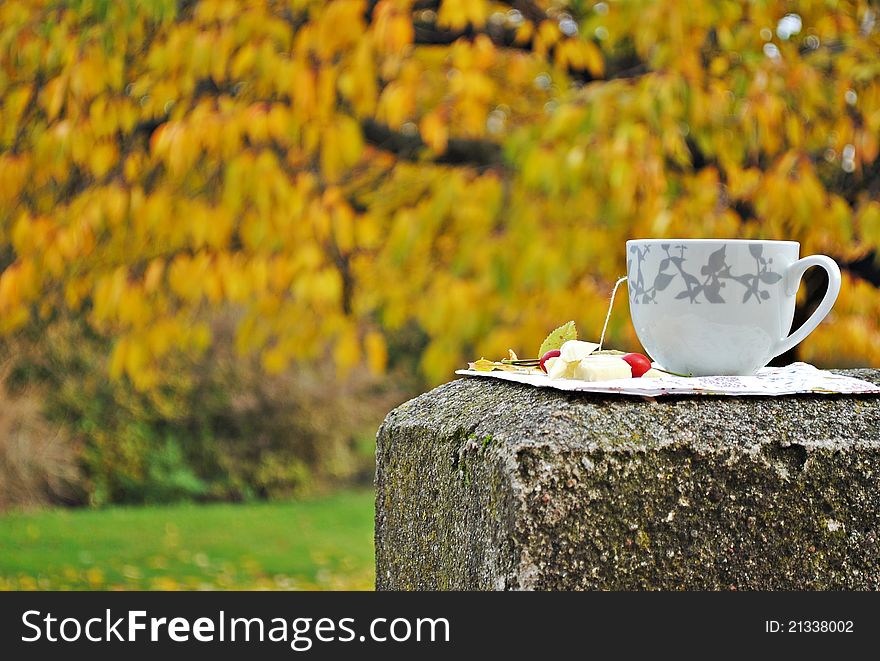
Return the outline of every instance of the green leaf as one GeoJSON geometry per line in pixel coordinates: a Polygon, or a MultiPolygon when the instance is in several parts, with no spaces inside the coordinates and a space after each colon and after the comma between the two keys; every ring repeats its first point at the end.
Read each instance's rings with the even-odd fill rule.
{"type": "Polygon", "coordinates": [[[560,349],[565,342],[577,339],[577,329],[574,321],[569,321],[551,332],[544,340],[541,345],[538,353],[538,357],[542,357],[547,351],[556,350],[560,349]]]}

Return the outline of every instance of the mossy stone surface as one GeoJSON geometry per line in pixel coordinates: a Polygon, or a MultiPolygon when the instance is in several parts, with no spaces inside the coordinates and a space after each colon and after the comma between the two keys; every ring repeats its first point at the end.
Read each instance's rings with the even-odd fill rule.
{"type": "MultiPolygon", "coordinates": [[[[377,436],[376,556],[378,589],[791,589],[880,589],[880,396],[800,396],[773,398],[674,397],[651,400],[564,392],[493,380],[462,378],[439,387],[398,407],[388,415],[377,436]]],[[[880,370],[852,370],[841,372],[880,384],[880,370]]]]}

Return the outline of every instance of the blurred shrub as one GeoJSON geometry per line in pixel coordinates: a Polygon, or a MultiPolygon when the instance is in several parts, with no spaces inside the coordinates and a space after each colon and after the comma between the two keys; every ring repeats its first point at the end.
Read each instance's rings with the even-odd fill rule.
{"type": "Polygon", "coordinates": [[[56,503],[79,503],[84,497],[82,474],[79,468],[76,445],[63,426],[47,422],[43,415],[41,398],[34,388],[20,389],[12,393],[3,383],[9,371],[9,360],[5,359],[0,374],[0,509],[56,503]]]}
{"type": "MultiPolygon", "coordinates": [[[[79,498],[92,503],[155,503],[191,500],[281,498],[372,476],[373,446],[363,447],[364,434],[371,437],[385,412],[406,395],[400,388],[367,375],[340,380],[322,374],[315,366],[302,366],[267,378],[254,357],[239,357],[232,346],[230,315],[212,324],[217,338],[210,351],[196,359],[183,353],[176,356],[180,369],[156,389],[143,393],[126,380],[106,379],[106,341],[89,333],[80,321],[55,322],[31,338],[21,337],[16,341],[7,382],[13,390],[30,392],[27,406],[12,408],[42,427],[62,430],[46,440],[31,432],[23,444],[29,461],[51,459],[43,451],[51,446],[66,459],[64,477],[77,467],[70,477],[79,498]]],[[[31,478],[30,494],[46,483],[44,499],[72,498],[60,488],[60,477],[47,472],[53,464],[31,478]]],[[[7,445],[17,437],[7,423],[0,431],[7,445]]],[[[14,497],[3,493],[13,487],[5,482],[0,483],[0,500],[14,497]]],[[[8,472],[30,475],[14,465],[10,453],[8,472]]],[[[17,500],[34,500],[25,493],[17,500]]]]}

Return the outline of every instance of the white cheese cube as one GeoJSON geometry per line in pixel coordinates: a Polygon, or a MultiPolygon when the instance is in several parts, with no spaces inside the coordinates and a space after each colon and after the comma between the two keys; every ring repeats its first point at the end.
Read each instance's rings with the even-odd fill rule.
{"type": "Polygon", "coordinates": [[[586,381],[599,381],[632,378],[631,366],[619,356],[599,355],[597,356],[588,356],[577,363],[574,372],[574,378],[586,381]]]}

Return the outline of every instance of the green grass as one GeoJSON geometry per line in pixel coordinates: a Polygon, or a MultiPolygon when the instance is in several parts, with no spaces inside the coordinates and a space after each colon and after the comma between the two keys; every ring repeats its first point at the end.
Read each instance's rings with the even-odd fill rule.
{"type": "Polygon", "coordinates": [[[315,499],[279,503],[193,505],[85,510],[56,509],[29,513],[0,514],[0,589],[372,589],[374,582],[373,549],[373,493],[369,491],[346,491],[315,499]]]}

